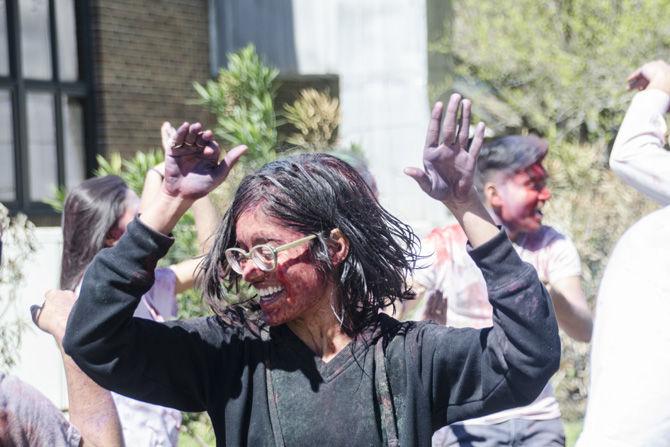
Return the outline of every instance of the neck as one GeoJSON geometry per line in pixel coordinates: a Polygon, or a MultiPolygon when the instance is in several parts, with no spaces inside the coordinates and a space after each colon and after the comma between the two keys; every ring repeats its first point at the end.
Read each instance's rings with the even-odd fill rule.
{"type": "Polygon", "coordinates": [[[312,351],[321,356],[323,362],[328,362],[350,343],[351,337],[346,334],[342,328],[331,307],[330,294],[326,294],[325,298],[318,301],[314,307],[303,316],[287,323],[288,328],[309,347],[312,351]]]}

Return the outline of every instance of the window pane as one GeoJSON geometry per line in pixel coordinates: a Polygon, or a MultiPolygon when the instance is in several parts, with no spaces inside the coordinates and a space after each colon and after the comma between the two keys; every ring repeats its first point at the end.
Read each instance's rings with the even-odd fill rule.
{"type": "Polygon", "coordinates": [[[48,0],[19,0],[21,38],[22,64],[24,77],[35,79],[52,79],[52,74],[51,55],[49,29],[48,10],[49,12],[48,0]]]}
{"type": "Polygon", "coordinates": [[[0,201],[13,201],[16,199],[15,192],[14,159],[13,136],[12,113],[11,94],[7,91],[0,91],[0,201]]]}
{"type": "Polygon", "coordinates": [[[68,190],[75,186],[85,179],[85,175],[84,122],[83,107],[80,101],[74,98],[70,98],[63,96],[63,103],[64,155],[65,159],[65,184],[68,190]]]}
{"type": "Polygon", "coordinates": [[[44,199],[53,197],[57,186],[57,166],[56,139],[54,121],[54,97],[47,93],[30,93],[26,95],[28,159],[30,194],[31,201],[40,201],[44,199]]]}
{"type": "Polygon", "coordinates": [[[59,75],[61,80],[68,81],[76,81],[78,78],[78,59],[76,33],[76,25],[74,0],[58,0],[56,10],[58,54],[59,58],[59,75]]]}
{"type": "Polygon", "coordinates": [[[9,64],[8,45],[7,32],[6,9],[6,0],[0,0],[0,75],[9,75],[9,64]]]}

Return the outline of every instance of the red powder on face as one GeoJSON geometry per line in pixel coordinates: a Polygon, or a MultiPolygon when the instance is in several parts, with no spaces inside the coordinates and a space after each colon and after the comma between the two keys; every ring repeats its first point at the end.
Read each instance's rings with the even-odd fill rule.
{"type": "Polygon", "coordinates": [[[286,272],[286,267],[280,264],[277,268],[276,275],[277,273],[277,280],[284,289],[287,297],[291,297],[293,294],[292,286],[287,277],[286,272]]]}

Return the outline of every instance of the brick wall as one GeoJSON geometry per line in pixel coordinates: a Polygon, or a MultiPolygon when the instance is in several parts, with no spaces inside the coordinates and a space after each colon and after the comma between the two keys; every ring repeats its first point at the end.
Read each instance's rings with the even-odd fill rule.
{"type": "Polygon", "coordinates": [[[166,119],[177,125],[185,120],[198,120],[211,123],[211,118],[199,107],[186,104],[196,97],[192,85],[193,81],[205,82],[209,76],[208,0],[95,0],[92,5],[92,32],[94,39],[95,86],[97,105],[97,144],[99,153],[120,152],[127,156],[137,151],[160,147],[160,125],[166,119]]]}

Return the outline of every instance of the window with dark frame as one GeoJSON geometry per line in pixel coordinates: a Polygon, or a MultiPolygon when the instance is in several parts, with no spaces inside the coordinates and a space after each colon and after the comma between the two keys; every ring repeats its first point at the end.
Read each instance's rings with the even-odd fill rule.
{"type": "Polygon", "coordinates": [[[13,211],[22,211],[32,217],[54,215],[54,211],[42,201],[53,197],[59,186],[72,187],[82,180],[94,169],[95,157],[93,140],[94,122],[92,87],[90,21],[87,0],[0,0],[0,201],[13,211]]]}

